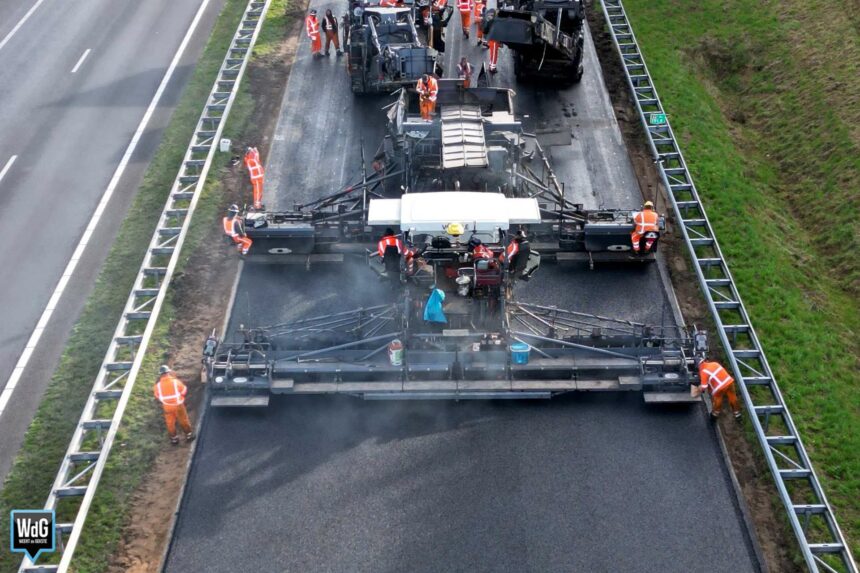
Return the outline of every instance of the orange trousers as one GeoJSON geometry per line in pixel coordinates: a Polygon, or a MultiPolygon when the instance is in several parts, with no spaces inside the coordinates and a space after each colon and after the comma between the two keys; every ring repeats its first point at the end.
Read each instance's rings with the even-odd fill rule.
{"type": "Polygon", "coordinates": [[[319,32],[311,37],[311,50],[312,54],[317,54],[321,52],[322,46],[321,38],[319,32]]]}
{"type": "Polygon", "coordinates": [[[182,430],[186,433],[191,433],[192,429],[185,406],[184,405],[163,405],[163,412],[168,434],[172,437],[176,437],[176,423],[178,422],[182,430]]]}
{"type": "Polygon", "coordinates": [[[476,38],[480,40],[483,39],[482,20],[480,17],[476,17],[475,21],[476,31],[476,38]]]}
{"type": "Polygon", "coordinates": [[[634,231],[631,234],[631,239],[633,251],[638,253],[640,249],[640,242],[644,235],[634,231]]]}
{"type": "Polygon", "coordinates": [[[466,12],[460,12],[461,19],[463,31],[464,35],[468,37],[471,24],[471,10],[466,12]]]}
{"type": "Polygon", "coordinates": [[[263,182],[261,178],[256,180],[252,180],[253,196],[253,205],[255,209],[262,209],[263,182]]]}
{"type": "Polygon", "coordinates": [[[728,398],[729,403],[734,413],[740,412],[740,405],[735,391],[734,384],[732,383],[722,390],[712,395],[712,415],[719,415],[722,408],[724,398],[728,398]]]}
{"type": "Polygon", "coordinates": [[[237,245],[243,254],[247,254],[249,250],[253,243],[251,239],[245,236],[236,235],[231,238],[237,245]]]}
{"type": "Polygon", "coordinates": [[[498,41],[491,40],[488,42],[489,52],[489,63],[490,61],[489,69],[492,71],[496,70],[498,61],[498,57],[499,49],[500,45],[498,41]]]}
{"type": "Polygon", "coordinates": [[[435,110],[435,102],[427,98],[420,98],[420,111],[422,119],[426,120],[430,120],[432,115],[435,110]]]}
{"type": "Polygon", "coordinates": [[[326,37],[325,52],[328,53],[330,48],[331,43],[334,43],[335,49],[340,52],[340,47],[337,32],[330,30],[326,30],[326,37]]]}

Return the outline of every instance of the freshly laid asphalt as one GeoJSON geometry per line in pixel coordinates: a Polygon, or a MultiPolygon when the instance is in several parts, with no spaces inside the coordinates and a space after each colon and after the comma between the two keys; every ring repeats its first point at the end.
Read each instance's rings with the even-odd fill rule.
{"type": "MultiPolygon", "coordinates": [[[[47,0],[37,7],[0,52],[0,171],[15,154],[17,158],[0,182],[0,209],[4,214],[4,248],[0,253],[0,268],[5,269],[0,287],[0,391],[4,387],[90,219],[181,42],[203,0],[127,2],[96,0],[77,2],[47,0]],[[71,73],[87,49],[89,53],[76,71],[71,73]]],[[[0,420],[0,484],[5,477],[54,370],[67,337],[89,293],[172,112],[225,0],[211,0],[88,246],[0,420]]],[[[0,2],[0,42],[36,2],[0,2]]]]}
{"type": "MultiPolygon", "coordinates": [[[[569,395],[548,401],[480,402],[364,402],[356,398],[332,396],[274,397],[267,409],[252,411],[208,411],[166,565],[166,572],[303,571],[613,571],[756,571],[755,562],[714,432],[701,407],[648,407],[638,393],[569,395]]],[[[281,209],[337,190],[359,169],[358,146],[361,137],[371,153],[382,134],[382,108],[391,98],[353,98],[340,60],[311,60],[305,38],[290,77],[268,167],[266,201],[281,209]]],[[[551,148],[555,170],[575,199],[589,207],[638,207],[642,201],[589,40],[585,77],[580,85],[564,90],[515,84],[505,51],[496,84],[514,87],[527,130],[560,125],[573,133],[572,144],[551,148]]],[[[369,270],[349,263],[341,267],[276,267],[245,265],[230,324],[262,325],[385,301],[369,270]]],[[[530,283],[517,286],[516,298],[660,325],[675,324],[675,311],[656,264],[642,268],[545,265],[530,283]]],[[[487,52],[461,43],[457,17],[450,26],[446,73],[463,52],[477,65],[487,52]]],[[[318,10],[342,5],[312,2],[318,10]]]]}

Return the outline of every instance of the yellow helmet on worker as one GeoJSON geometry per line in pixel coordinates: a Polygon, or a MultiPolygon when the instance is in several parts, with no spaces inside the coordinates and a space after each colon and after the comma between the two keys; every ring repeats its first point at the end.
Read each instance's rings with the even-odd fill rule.
{"type": "Polygon", "coordinates": [[[654,205],[652,201],[649,200],[644,203],[644,208],[649,209],[653,209],[654,207],[654,205]]]}

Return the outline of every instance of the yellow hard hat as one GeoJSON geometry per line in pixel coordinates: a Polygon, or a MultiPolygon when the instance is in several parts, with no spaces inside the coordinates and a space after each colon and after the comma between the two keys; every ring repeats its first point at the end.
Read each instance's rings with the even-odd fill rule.
{"type": "Polygon", "coordinates": [[[450,235],[456,237],[462,235],[465,231],[464,226],[459,223],[449,223],[446,228],[446,232],[450,235]]]}
{"type": "Polygon", "coordinates": [[[649,200],[644,203],[644,207],[647,208],[653,208],[654,206],[653,202],[652,202],[649,200]]]}

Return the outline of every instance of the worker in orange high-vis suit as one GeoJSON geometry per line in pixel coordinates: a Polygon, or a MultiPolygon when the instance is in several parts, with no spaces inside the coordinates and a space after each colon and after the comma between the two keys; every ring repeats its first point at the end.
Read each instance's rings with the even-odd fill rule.
{"type": "Polygon", "coordinates": [[[481,46],[482,45],[486,46],[486,42],[484,42],[483,26],[482,25],[485,8],[485,0],[474,0],[474,18],[476,30],[477,45],[481,46]]]}
{"type": "Polygon", "coordinates": [[[496,73],[497,69],[499,52],[501,46],[500,42],[493,40],[488,40],[489,56],[489,69],[490,73],[496,73]]]}
{"type": "Polygon", "coordinates": [[[720,414],[724,398],[728,398],[729,403],[736,419],[741,419],[741,409],[734,386],[734,380],[722,365],[713,361],[701,360],[698,365],[701,391],[711,393],[712,407],[711,418],[716,420],[720,414]]]}
{"type": "Polygon", "coordinates": [[[457,6],[460,13],[462,26],[463,37],[467,39],[469,38],[469,31],[471,24],[472,0],[457,0],[457,6]]]}
{"type": "Polygon", "coordinates": [[[253,208],[259,210],[263,209],[262,199],[263,193],[264,171],[260,159],[259,153],[256,147],[249,147],[245,153],[244,162],[248,171],[253,191],[253,208]]]}
{"type": "Polygon", "coordinates": [[[231,205],[222,221],[224,231],[226,235],[230,237],[237,246],[242,255],[247,255],[249,250],[253,243],[251,239],[245,235],[244,229],[242,228],[241,221],[238,216],[239,207],[236,204],[231,205]]]}
{"type": "MultiPolygon", "coordinates": [[[[643,210],[638,212],[634,213],[633,218],[634,229],[631,233],[631,239],[633,251],[636,255],[640,253],[641,245],[641,240],[646,233],[659,231],[659,216],[654,209],[654,204],[650,201],[646,201],[643,210]]],[[[645,246],[644,252],[649,253],[652,243],[649,242],[645,246]]]]}
{"type": "Polygon", "coordinates": [[[187,394],[187,387],[166,364],[159,368],[159,378],[154,386],[153,391],[156,401],[162,405],[166,427],[172,444],[176,446],[179,442],[176,430],[177,421],[183,431],[187,442],[193,441],[195,437],[191,425],[184,402],[187,394]]]}
{"type": "Polygon", "coordinates": [[[320,31],[320,24],[318,19],[316,9],[311,9],[306,19],[306,32],[311,41],[311,52],[313,56],[321,56],[322,45],[320,31]]]}
{"type": "Polygon", "coordinates": [[[473,66],[469,63],[465,57],[462,57],[460,62],[457,67],[458,79],[462,79],[464,88],[470,88],[472,80],[473,72],[474,71],[473,66]]]}
{"type": "Polygon", "coordinates": [[[421,79],[417,82],[416,90],[419,95],[419,100],[421,116],[423,120],[428,122],[432,121],[431,117],[435,110],[436,101],[438,92],[438,84],[436,79],[428,74],[424,74],[421,79]]]}
{"type": "Polygon", "coordinates": [[[386,228],[384,236],[379,240],[377,246],[380,259],[385,268],[386,272],[393,276],[399,274],[400,266],[400,257],[406,252],[406,248],[400,238],[394,234],[394,230],[390,228],[386,228]]]}

